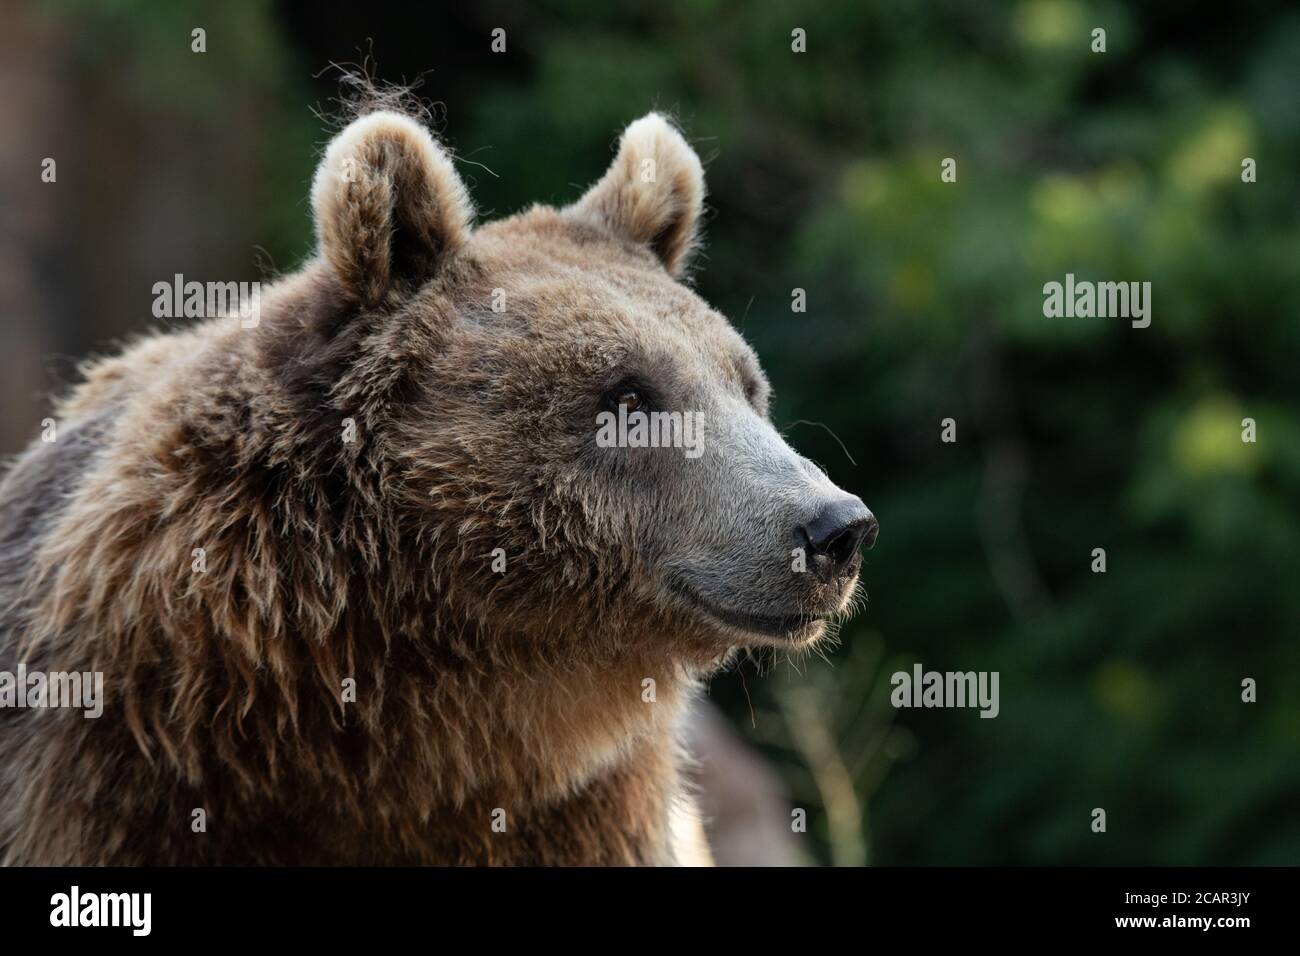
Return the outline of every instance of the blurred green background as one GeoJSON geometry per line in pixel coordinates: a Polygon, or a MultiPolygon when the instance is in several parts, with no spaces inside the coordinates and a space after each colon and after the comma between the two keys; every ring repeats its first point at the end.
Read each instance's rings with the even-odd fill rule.
{"type": "Polygon", "coordinates": [[[822,659],[750,661],[715,682],[711,694],[809,817],[797,851],[812,862],[891,864],[1300,864],[1300,401],[1300,11],[1279,3],[876,2],[799,5],[685,0],[626,6],[592,0],[440,6],[341,2],[150,3],[143,0],[73,0],[8,4],[0,15],[0,153],[5,453],[35,436],[50,387],[70,377],[73,360],[151,325],[152,284],[162,278],[253,279],[292,269],[312,248],[307,189],[339,87],[336,63],[371,66],[377,78],[420,85],[486,219],[538,202],[569,203],[606,168],[618,130],[652,107],[673,113],[706,161],[711,211],[696,285],[756,346],[776,390],[773,421],[879,515],[883,531],[863,570],[870,602],[822,659]],[[928,669],[1000,671],[1001,716],[985,721],[973,710],[894,711],[888,676],[919,661],[928,669]],[[1153,324],[1140,330],[1121,319],[1045,319],[1041,287],[1065,277],[1152,282],[1153,324]],[[57,187],[38,181],[44,156],[58,158],[57,187]],[[1241,702],[1244,677],[1258,680],[1258,703],[1241,702]],[[943,418],[957,420],[957,443],[939,441],[943,418]],[[191,53],[192,28],[206,29],[207,53],[191,53]],[[1093,548],[1107,549],[1107,573],[1091,572],[1093,548]],[[1257,420],[1258,442],[1241,441],[1242,418],[1257,420]],[[956,159],[957,182],[940,182],[940,162],[956,159]],[[1258,182],[1241,182],[1243,158],[1257,161],[1258,182]],[[1090,830],[1094,807],[1107,810],[1106,834],[1090,830]],[[807,53],[791,52],[792,29],[806,30],[807,53]],[[1091,52],[1093,28],[1106,29],[1106,53],[1091,52]],[[807,312],[790,311],[794,288],[806,289],[807,312]],[[506,29],[506,53],[489,49],[495,27],[506,29]]]}

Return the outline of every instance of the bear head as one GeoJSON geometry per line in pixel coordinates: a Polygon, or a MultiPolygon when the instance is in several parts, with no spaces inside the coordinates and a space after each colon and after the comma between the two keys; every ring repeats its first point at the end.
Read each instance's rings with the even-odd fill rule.
{"type": "Polygon", "coordinates": [[[609,171],[573,204],[559,209],[541,206],[476,227],[471,201],[450,156],[417,120],[383,110],[357,118],[330,143],[314,179],[312,201],[328,304],[303,332],[312,351],[346,367],[351,399],[337,385],[330,400],[366,402],[367,454],[382,475],[374,495],[434,583],[442,623],[512,635],[534,647],[670,648],[704,662],[738,646],[809,647],[853,603],[862,545],[871,546],[878,525],[868,508],[785,442],[768,418],[769,387],[754,352],[728,321],[681,281],[697,243],[705,189],[701,161],[676,128],[660,114],[648,114],[625,129],[609,171]]]}

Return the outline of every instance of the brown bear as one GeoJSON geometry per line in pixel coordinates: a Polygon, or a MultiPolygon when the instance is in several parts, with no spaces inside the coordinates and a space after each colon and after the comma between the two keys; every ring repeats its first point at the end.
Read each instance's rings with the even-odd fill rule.
{"type": "Polygon", "coordinates": [[[704,190],[700,160],[672,124],[653,113],[627,127],[610,170],[571,207],[532,209],[475,229],[471,202],[449,155],[414,116],[383,109],[356,117],[329,145],[311,187],[318,254],[264,292],[256,325],[229,315],[144,340],[84,368],[84,380],[56,407],[57,440],[33,443],[0,484],[0,672],[102,673],[103,715],[52,707],[0,708],[0,862],[16,864],[677,864],[692,807],[680,724],[699,683],[739,648],[807,649],[853,602],[861,556],[877,529],[871,512],[785,443],[767,419],[768,386],[753,352],[724,318],[679,281],[697,240],[704,190]]]}

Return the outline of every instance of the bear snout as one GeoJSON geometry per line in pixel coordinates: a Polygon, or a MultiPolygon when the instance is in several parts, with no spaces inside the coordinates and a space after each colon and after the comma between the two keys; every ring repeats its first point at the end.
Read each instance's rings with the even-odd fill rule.
{"type": "Polygon", "coordinates": [[[847,495],[820,507],[812,519],[797,526],[795,533],[796,544],[806,549],[809,560],[829,578],[839,577],[857,569],[862,548],[872,549],[878,535],[879,522],[869,508],[857,496],[847,495]]]}

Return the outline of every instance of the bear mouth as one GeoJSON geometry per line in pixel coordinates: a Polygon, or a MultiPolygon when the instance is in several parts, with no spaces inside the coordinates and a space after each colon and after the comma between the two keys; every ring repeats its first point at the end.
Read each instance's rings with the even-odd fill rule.
{"type": "Polygon", "coordinates": [[[803,613],[784,615],[763,614],[726,607],[707,599],[680,581],[670,581],[672,591],[688,602],[693,608],[711,618],[716,622],[745,632],[767,636],[794,639],[802,637],[812,626],[825,623],[826,615],[803,613]]]}

